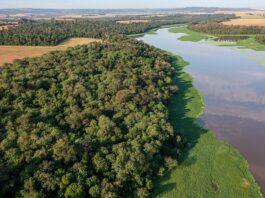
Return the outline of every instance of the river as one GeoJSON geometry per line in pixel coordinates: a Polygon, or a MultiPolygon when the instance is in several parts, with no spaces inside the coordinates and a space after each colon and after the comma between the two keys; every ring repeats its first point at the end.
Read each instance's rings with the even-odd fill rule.
{"type": "Polygon", "coordinates": [[[200,124],[216,133],[217,137],[233,145],[238,148],[248,161],[250,165],[251,170],[262,189],[265,194],[265,98],[265,66],[261,64],[261,60],[265,60],[265,52],[236,48],[238,47],[220,47],[205,41],[196,42],[180,41],[176,39],[183,35],[179,33],[169,33],[167,28],[158,30],[156,35],[148,34],[138,39],[156,47],[181,56],[191,64],[184,69],[194,78],[194,86],[202,93],[205,104],[205,111],[199,120],[200,124]]]}

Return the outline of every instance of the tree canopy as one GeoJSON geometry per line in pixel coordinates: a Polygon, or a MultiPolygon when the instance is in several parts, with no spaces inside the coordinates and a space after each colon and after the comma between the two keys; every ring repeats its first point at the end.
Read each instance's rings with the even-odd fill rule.
{"type": "Polygon", "coordinates": [[[107,35],[112,34],[132,34],[141,33],[157,27],[159,25],[155,23],[141,24],[143,23],[131,24],[126,25],[117,23],[114,21],[91,21],[87,20],[67,21],[58,21],[52,20],[50,21],[24,21],[20,22],[19,26],[6,30],[0,31],[0,45],[26,45],[35,46],[56,45],[68,38],[75,37],[103,38],[107,35]]]}
{"type": "Polygon", "coordinates": [[[163,174],[167,169],[175,167],[177,163],[172,156],[179,152],[182,142],[168,121],[168,114],[167,105],[170,95],[177,92],[177,87],[173,85],[171,80],[174,70],[170,63],[170,56],[141,42],[119,36],[113,38],[105,43],[98,43],[72,48],[64,52],[53,52],[42,57],[19,60],[0,68],[0,168],[0,196],[7,197],[56,197],[146,197],[152,188],[152,177],[163,174]]]}

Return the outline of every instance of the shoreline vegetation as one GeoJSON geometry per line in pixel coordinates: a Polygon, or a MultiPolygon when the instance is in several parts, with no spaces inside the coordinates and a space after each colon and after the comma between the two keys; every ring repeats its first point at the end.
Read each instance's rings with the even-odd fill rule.
{"type": "Polygon", "coordinates": [[[179,33],[186,34],[177,39],[181,41],[187,41],[198,42],[204,39],[210,38],[208,37],[210,36],[204,33],[196,32],[189,29],[188,29],[186,25],[180,25],[182,26],[178,26],[170,28],[168,31],[172,33],[179,33]]]}
{"type": "Polygon", "coordinates": [[[263,197],[260,189],[249,169],[248,163],[238,150],[226,143],[217,139],[214,133],[207,130],[199,126],[197,121],[204,110],[204,105],[202,96],[198,90],[194,88],[192,82],[193,80],[191,76],[182,69],[190,63],[185,62],[181,57],[172,55],[172,63],[176,69],[176,73],[172,82],[179,87],[179,93],[172,96],[169,106],[169,112],[170,122],[174,130],[182,134],[186,139],[188,146],[181,158],[178,167],[164,176],[156,180],[154,184],[154,190],[151,197],[173,198],[174,197],[221,197],[225,198],[230,197],[263,197]]]}
{"type": "Polygon", "coordinates": [[[127,36],[134,38],[143,37],[141,36],[148,35],[155,35],[157,34],[156,31],[163,28],[173,28],[177,26],[179,26],[179,24],[173,24],[171,25],[162,25],[161,27],[152,29],[146,32],[141,33],[137,34],[130,34],[127,36]]]}
{"type": "Polygon", "coordinates": [[[214,40],[217,39],[222,36],[226,36],[224,35],[213,35],[195,31],[191,30],[186,26],[184,25],[175,27],[169,29],[169,32],[174,33],[180,33],[187,34],[177,39],[184,41],[198,42],[203,40],[206,39],[211,43],[218,46],[232,46],[236,47],[247,48],[258,51],[264,51],[265,49],[265,45],[260,43],[255,39],[255,35],[237,34],[239,35],[228,35],[231,36],[239,36],[237,37],[244,36],[248,36],[248,38],[236,41],[237,42],[226,42],[218,41],[214,40]]]}

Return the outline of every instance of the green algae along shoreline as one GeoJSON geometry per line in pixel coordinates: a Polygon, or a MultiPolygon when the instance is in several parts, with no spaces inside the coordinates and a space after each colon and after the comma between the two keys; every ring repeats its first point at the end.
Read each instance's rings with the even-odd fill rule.
{"type": "Polygon", "coordinates": [[[188,147],[184,150],[178,166],[176,169],[155,180],[154,190],[150,197],[174,198],[213,197],[228,198],[263,197],[260,189],[249,169],[248,161],[241,155],[239,151],[232,146],[224,142],[217,139],[214,133],[207,130],[199,126],[197,120],[204,111],[204,105],[202,97],[199,91],[194,88],[192,82],[193,80],[191,76],[182,69],[189,64],[178,56],[172,55],[172,63],[176,70],[174,78],[174,82],[180,89],[179,93],[171,98],[169,106],[169,115],[170,121],[175,131],[182,134],[187,139],[188,147]]]}

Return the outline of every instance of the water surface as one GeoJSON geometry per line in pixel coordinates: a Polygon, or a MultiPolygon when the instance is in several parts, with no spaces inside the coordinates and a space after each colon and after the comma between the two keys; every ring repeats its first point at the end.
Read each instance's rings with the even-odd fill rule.
{"type": "Polygon", "coordinates": [[[157,31],[157,35],[146,35],[139,39],[158,48],[162,49],[181,56],[191,64],[184,70],[194,77],[194,85],[203,95],[206,108],[204,115],[200,118],[200,122],[204,127],[214,131],[220,139],[230,143],[239,149],[249,162],[252,171],[257,181],[262,188],[263,193],[265,193],[265,98],[265,67],[261,64],[261,60],[265,60],[265,52],[256,51],[234,47],[219,47],[205,41],[199,42],[180,41],[176,39],[184,34],[169,33],[167,29],[161,29],[157,31]]]}

